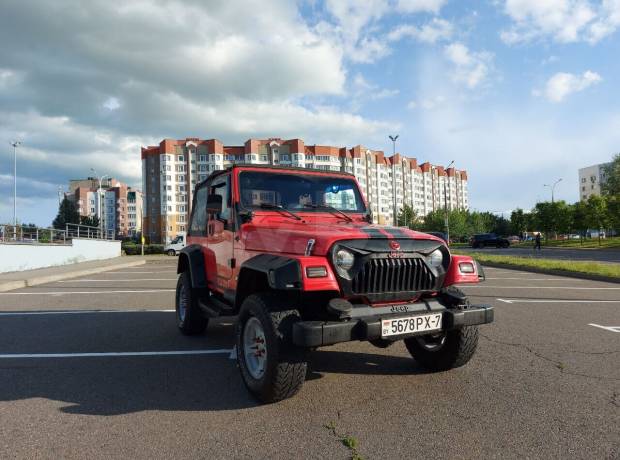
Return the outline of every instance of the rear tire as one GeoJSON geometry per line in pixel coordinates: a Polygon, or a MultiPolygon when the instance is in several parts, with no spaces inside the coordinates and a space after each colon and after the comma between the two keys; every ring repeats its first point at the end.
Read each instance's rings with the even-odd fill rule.
{"type": "Polygon", "coordinates": [[[307,369],[306,350],[293,344],[292,339],[293,324],[301,319],[298,311],[273,293],[263,293],[249,296],[244,300],[239,314],[236,331],[236,340],[237,360],[244,383],[248,389],[256,398],[265,403],[273,403],[293,396],[299,391],[305,380],[307,369]]]}
{"type": "Polygon", "coordinates": [[[189,272],[185,271],[179,275],[176,288],[175,305],[177,324],[180,331],[186,335],[194,335],[203,333],[208,325],[208,319],[202,313],[198,305],[198,300],[192,287],[189,272]]]}
{"type": "Polygon", "coordinates": [[[478,341],[478,326],[468,326],[462,328],[435,335],[426,335],[409,338],[404,340],[406,347],[412,356],[419,364],[428,369],[434,371],[441,371],[459,367],[465,365],[473,356],[477,347],[478,341]]]}

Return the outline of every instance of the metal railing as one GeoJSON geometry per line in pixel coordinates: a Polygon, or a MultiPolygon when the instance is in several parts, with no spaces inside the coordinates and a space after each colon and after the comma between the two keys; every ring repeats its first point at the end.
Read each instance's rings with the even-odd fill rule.
{"type": "Polygon", "coordinates": [[[102,230],[98,227],[89,226],[80,224],[66,224],[64,229],[60,229],[49,227],[46,228],[26,225],[0,224],[0,243],[42,244],[67,244],[74,238],[113,240],[115,239],[114,231],[110,230],[102,230]]]}

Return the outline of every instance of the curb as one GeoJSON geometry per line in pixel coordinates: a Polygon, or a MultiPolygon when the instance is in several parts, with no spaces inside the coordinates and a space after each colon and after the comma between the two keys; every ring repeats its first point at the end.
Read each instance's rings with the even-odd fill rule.
{"type": "Polygon", "coordinates": [[[73,278],[110,271],[122,268],[126,268],[144,265],[147,260],[137,260],[139,261],[126,262],[105,266],[71,271],[54,275],[41,276],[22,280],[17,280],[0,283],[0,292],[4,292],[38,285],[73,278]]]}
{"type": "Polygon", "coordinates": [[[597,281],[616,283],[620,283],[620,279],[615,277],[611,277],[600,275],[589,274],[571,271],[548,269],[544,269],[526,266],[500,263],[494,262],[480,262],[483,267],[488,267],[508,269],[519,271],[523,271],[541,274],[546,274],[565,277],[597,281]]]}

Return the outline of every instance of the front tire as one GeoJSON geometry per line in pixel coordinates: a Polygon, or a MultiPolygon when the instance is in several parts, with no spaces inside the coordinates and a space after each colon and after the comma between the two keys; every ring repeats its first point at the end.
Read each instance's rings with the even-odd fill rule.
{"type": "Polygon", "coordinates": [[[478,341],[478,330],[477,326],[467,326],[460,329],[445,332],[438,334],[431,334],[409,338],[404,340],[406,347],[412,356],[419,364],[428,369],[434,371],[441,371],[459,367],[465,365],[473,356],[477,347],[478,341]]]}
{"type": "Polygon", "coordinates": [[[167,255],[170,256],[175,256],[176,254],[175,250],[173,249],[171,249],[167,251],[167,255]]]}
{"type": "Polygon", "coordinates": [[[244,301],[239,314],[236,331],[237,362],[245,385],[256,398],[265,403],[272,403],[291,397],[297,393],[304,383],[307,370],[306,351],[292,343],[293,324],[301,319],[298,311],[275,295],[267,293],[248,296],[244,301]]]}
{"type": "Polygon", "coordinates": [[[203,333],[208,325],[208,319],[202,313],[198,305],[198,300],[194,290],[192,288],[189,272],[185,271],[179,275],[176,288],[175,305],[177,324],[180,331],[186,335],[194,335],[203,333]]]}

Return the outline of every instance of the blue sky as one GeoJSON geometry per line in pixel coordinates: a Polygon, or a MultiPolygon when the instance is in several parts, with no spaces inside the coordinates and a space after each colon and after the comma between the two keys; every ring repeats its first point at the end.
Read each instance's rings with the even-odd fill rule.
{"type": "Polygon", "coordinates": [[[538,200],[550,198],[543,184],[562,178],[555,195],[570,202],[578,199],[577,168],[609,160],[620,148],[620,38],[620,0],[520,0],[467,2],[442,0],[238,1],[148,1],[126,3],[105,1],[25,2],[5,1],[0,22],[0,141],[0,219],[3,223],[12,219],[12,152],[8,141],[18,138],[24,142],[19,150],[18,207],[20,220],[49,225],[56,212],[58,185],[67,186],[68,179],[88,175],[91,167],[139,187],[140,183],[140,146],[159,142],[162,138],[215,137],[227,144],[238,144],[250,137],[301,137],[309,144],[357,145],[391,151],[388,134],[399,133],[398,152],[440,165],[455,160],[457,167],[469,171],[471,206],[478,210],[507,211],[516,207],[529,208],[538,200]]]}

